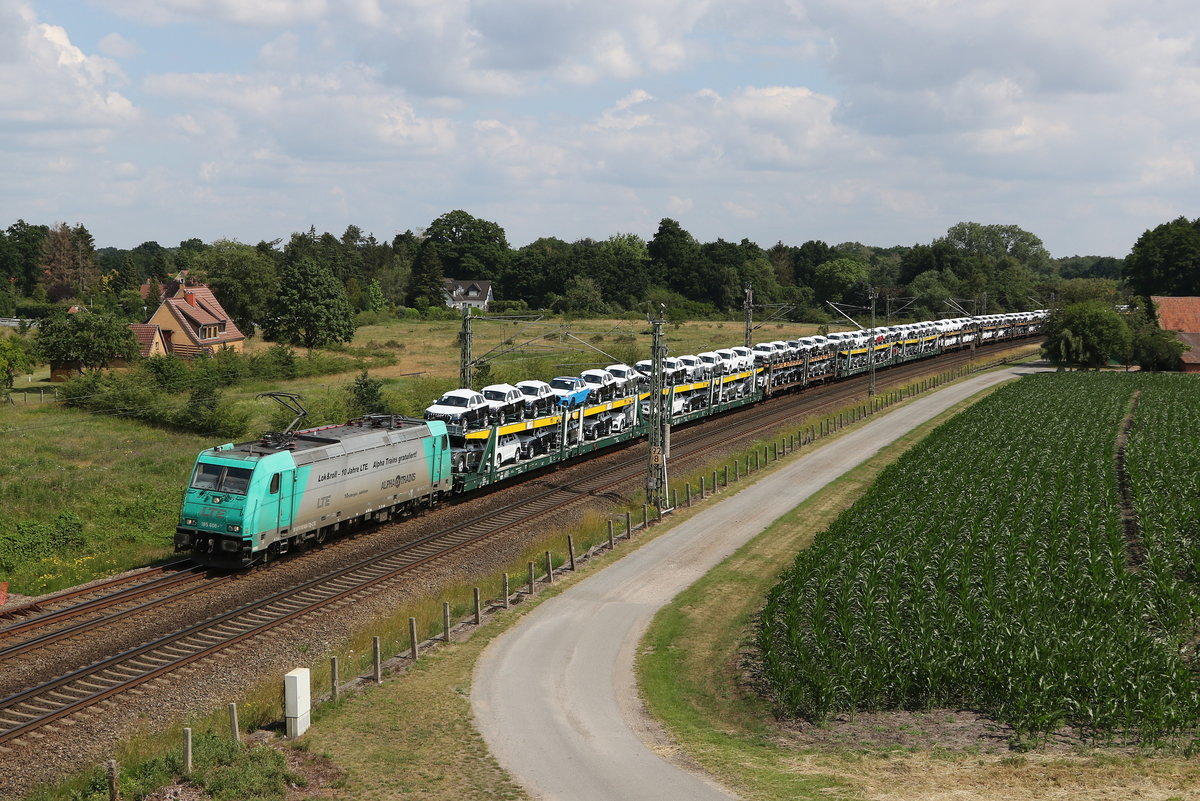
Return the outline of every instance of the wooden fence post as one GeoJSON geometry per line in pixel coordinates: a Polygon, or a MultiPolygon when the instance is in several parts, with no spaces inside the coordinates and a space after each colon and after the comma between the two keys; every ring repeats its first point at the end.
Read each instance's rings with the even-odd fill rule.
{"type": "Polygon", "coordinates": [[[374,636],[372,639],[373,665],[373,681],[378,684],[382,682],[382,667],[381,644],[381,640],[379,636],[374,636]]]}
{"type": "Polygon", "coordinates": [[[509,575],[506,571],[503,578],[503,604],[505,609],[510,608],[510,582],[509,575]]]}
{"type": "Polygon", "coordinates": [[[339,660],[337,656],[333,656],[330,661],[331,671],[331,697],[333,701],[339,700],[340,686],[340,681],[339,660]]]}
{"type": "Polygon", "coordinates": [[[115,759],[109,759],[107,762],[107,774],[109,797],[110,801],[120,801],[119,774],[119,766],[115,759]]]}
{"type": "Polygon", "coordinates": [[[193,748],[192,729],[186,726],[183,730],[183,774],[189,777],[193,770],[193,748]]]}
{"type": "Polygon", "coordinates": [[[610,550],[615,550],[614,526],[613,522],[610,518],[607,522],[608,543],[610,550]]]}
{"type": "Polygon", "coordinates": [[[443,601],[443,617],[444,641],[448,643],[450,642],[451,623],[451,616],[450,603],[447,601],[443,601]]]}
{"type": "Polygon", "coordinates": [[[482,614],[481,595],[480,588],[476,586],[473,589],[474,615],[475,625],[481,625],[482,621],[482,614]]]}
{"type": "Polygon", "coordinates": [[[414,662],[419,658],[419,643],[417,637],[416,617],[409,617],[410,648],[410,653],[411,657],[414,662]]]}
{"type": "Polygon", "coordinates": [[[576,563],[573,539],[572,535],[567,535],[567,541],[569,557],[569,565],[572,572],[576,571],[576,563]]]}

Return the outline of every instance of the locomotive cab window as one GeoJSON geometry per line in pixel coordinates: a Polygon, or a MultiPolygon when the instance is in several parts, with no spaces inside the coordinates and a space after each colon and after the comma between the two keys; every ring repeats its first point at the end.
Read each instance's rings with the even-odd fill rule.
{"type": "Polygon", "coordinates": [[[279,491],[281,483],[281,473],[277,473],[272,476],[269,492],[276,495],[279,491]]]}
{"type": "Polygon", "coordinates": [[[205,463],[199,463],[190,486],[196,489],[245,495],[252,473],[250,469],[217,465],[205,463]]]}

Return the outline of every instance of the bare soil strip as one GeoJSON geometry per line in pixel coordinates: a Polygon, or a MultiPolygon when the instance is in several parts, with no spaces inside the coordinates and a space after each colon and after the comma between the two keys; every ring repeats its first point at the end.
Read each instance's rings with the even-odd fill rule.
{"type": "Polygon", "coordinates": [[[1146,547],[1142,538],[1126,461],[1126,447],[1141,394],[1139,389],[1133,393],[1128,411],[1122,422],[1116,441],[1115,460],[1120,518],[1126,544],[1127,562],[1130,570],[1139,573],[1146,561],[1146,547]]]}

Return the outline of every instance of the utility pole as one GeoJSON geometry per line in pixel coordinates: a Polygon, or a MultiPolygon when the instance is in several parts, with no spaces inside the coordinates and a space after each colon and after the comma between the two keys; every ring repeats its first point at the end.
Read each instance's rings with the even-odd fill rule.
{"type": "Polygon", "coordinates": [[[876,321],[876,303],[878,296],[878,290],[872,286],[868,291],[869,292],[871,315],[871,332],[868,353],[869,377],[869,396],[873,397],[875,394],[875,365],[876,361],[875,357],[876,321]]]}
{"type": "Polygon", "coordinates": [[[665,307],[660,304],[658,319],[651,320],[652,332],[652,369],[647,423],[648,427],[649,461],[646,488],[647,503],[653,505],[661,511],[669,506],[668,494],[667,461],[669,446],[669,410],[665,404],[664,360],[667,352],[664,335],[664,316],[665,307]]]}
{"type": "Polygon", "coordinates": [[[473,369],[472,356],[472,340],[471,307],[464,305],[462,327],[460,334],[460,386],[464,388],[472,388],[473,369]]]}
{"type": "Polygon", "coordinates": [[[744,313],[745,319],[744,346],[748,348],[751,346],[751,342],[753,325],[753,295],[752,284],[747,283],[744,288],[744,313]]]}

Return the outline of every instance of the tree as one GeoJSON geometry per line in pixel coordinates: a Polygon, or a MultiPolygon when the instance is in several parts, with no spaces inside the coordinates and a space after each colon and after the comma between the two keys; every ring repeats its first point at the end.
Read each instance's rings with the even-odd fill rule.
{"type": "Polygon", "coordinates": [[[5,253],[0,253],[0,258],[4,259],[4,263],[0,263],[0,275],[6,275],[10,278],[16,278],[16,284],[22,295],[32,296],[40,278],[39,264],[44,240],[50,229],[44,225],[30,225],[23,220],[19,220],[6,230],[8,246],[5,253]]]}
{"type": "Polygon", "coordinates": [[[868,267],[860,261],[850,258],[842,257],[825,262],[817,267],[812,280],[817,299],[821,301],[840,302],[853,287],[865,285],[869,276],[868,267]]]}
{"type": "Polygon", "coordinates": [[[408,306],[421,309],[446,305],[446,288],[442,262],[436,246],[426,246],[421,248],[410,277],[408,289],[408,306]]]}
{"type": "Polygon", "coordinates": [[[531,309],[545,307],[549,293],[561,294],[564,290],[565,283],[572,270],[572,264],[576,254],[574,246],[553,237],[539,239],[519,249],[508,263],[499,281],[498,294],[508,300],[524,300],[531,309]]]}
{"type": "Polygon", "coordinates": [[[360,374],[347,388],[350,398],[351,415],[356,417],[368,414],[386,412],[386,403],[382,395],[383,381],[379,379],[371,378],[365,367],[360,374]]]}
{"type": "Polygon", "coordinates": [[[1132,341],[1130,329],[1126,321],[1112,306],[1101,301],[1092,300],[1070,305],[1051,313],[1043,328],[1046,340],[1042,347],[1043,356],[1055,364],[1098,368],[1114,360],[1126,361],[1130,356],[1132,341]]]}
{"type": "Polygon", "coordinates": [[[28,341],[24,337],[11,335],[0,337],[0,391],[6,399],[13,388],[16,375],[30,372],[36,363],[28,341]]]}
{"type": "Polygon", "coordinates": [[[1132,334],[1131,349],[1131,361],[1146,371],[1171,371],[1179,368],[1181,356],[1187,347],[1174,334],[1159,327],[1154,306],[1147,298],[1135,298],[1129,303],[1130,311],[1126,318],[1132,334]]]}
{"type": "Polygon", "coordinates": [[[670,218],[663,218],[655,235],[647,244],[647,249],[653,271],[651,278],[651,284],[665,284],[670,288],[690,297],[689,290],[693,288],[694,269],[700,254],[700,246],[690,233],[683,229],[680,223],[670,218]]]}
{"type": "Polygon", "coordinates": [[[337,342],[349,342],[354,333],[352,311],[342,286],[328,268],[324,267],[311,256],[307,255],[285,261],[280,273],[279,288],[270,306],[270,313],[263,323],[263,332],[266,339],[309,348],[320,347],[337,342]]]}
{"type": "Polygon", "coordinates": [[[554,310],[581,313],[599,314],[607,311],[600,288],[593,279],[583,276],[577,276],[568,280],[564,288],[564,295],[554,305],[554,310]]]}
{"type": "Polygon", "coordinates": [[[961,222],[951,226],[942,240],[967,256],[983,262],[1000,263],[1005,256],[1011,257],[1034,273],[1047,274],[1052,272],[1051,257],[1039,237],[1015,225],[987,225],[971,222],[961,222]]]}
{"type": "Polygon", "coordinates": [[[121,319],[111,315],[81,311],[74,313],[60,312],[40,321],[34,343],[34,352],[41,361],[56,364],[79,364],[84,370],[97,370],[117,358],[132,360],[140,351],[133,333],[121,319]]]}
{"type": "Polygon", "coordinates": [[[192,277],[210,287],[217,299],[238,328],[248,336],[253,335],[256,323],[264,320],[274,297],[279,289],[279,275],[273,258],[254,247],[229,240],[219,240],[210,247],[194,255],[192,277]]]}
{"type": "Polygon", "coordinates": [[[363,306],[364,310],[377,312],[386,310],[388,304],[379,279],[372,279],[367,288],[363,296],[363,306]]]}
{"type": "Polygon", "coordinates": [[[1141,234],[1125,261],[1123,274],[1135,294],[1145,297],[1153,295],[1188,296],[1200,294],[1200,219],[1190,222],[1183,216],[1141,234]]]}
{"type": "Polygon", "coordinates": [[[511,253],[503,228],[497,223],[477,218],[462,210],[455,210],[437,217],[425,231],[425,240],[422,252],[429,246],[435,247],[445,276],[459,280],[472,279],[493,280],[502,275],[511,253]]]}

